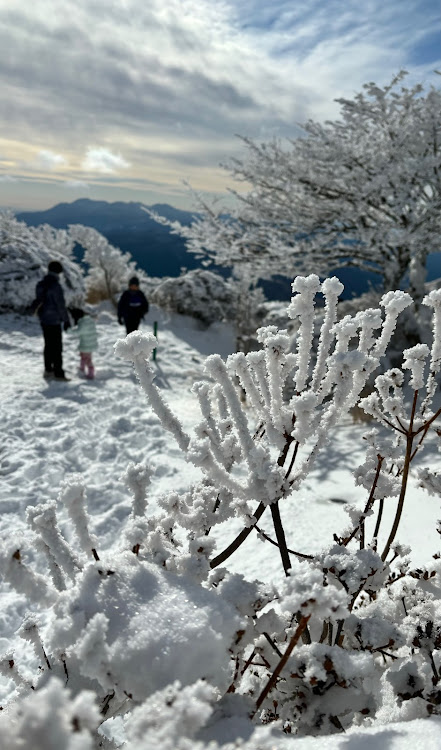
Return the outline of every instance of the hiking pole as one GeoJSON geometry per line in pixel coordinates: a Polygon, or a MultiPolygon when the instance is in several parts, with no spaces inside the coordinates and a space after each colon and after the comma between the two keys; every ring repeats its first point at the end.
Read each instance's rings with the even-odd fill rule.
{"type": "MultiPolygon", "coordinates": [[[[153,333],[156,338],[157,335],[158,325],[157,321],[154,321],[153,326],[153,333]]],[[[154,348],[152,353],[152,357],[153,361],[156,361],[156,354],[157,350],[158,349],[154,348]]]]}

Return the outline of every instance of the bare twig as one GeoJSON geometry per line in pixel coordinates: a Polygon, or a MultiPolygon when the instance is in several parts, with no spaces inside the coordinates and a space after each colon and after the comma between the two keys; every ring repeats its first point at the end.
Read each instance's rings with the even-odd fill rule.
{"type": "Polygon", "coordinates": [[[211,560],[210,565],[211,569],[215,568],[224,562],[237,550],[250,534],[254,527],[255,523],[259,520],[266,508],[266,507],[262,501],[257,508],[253,515],[255,522],[249,526],[244,528],[231,544],[221,553],[211,560]]]}
{"type": "MultiPolygon", "coordinates": [[[[278,547],[278,543],[274,540],[256,524],[254,526],[255,529],[265,540],[278,547]]],[[[305,553],[301,553],[288,548],[288,553],[303,559],[315,560],[313,555],[309,555],[305,553]]]]}
{"type": "Polygon", "coordinates": [[[377,467],[376,472],[370,493],[364,509],[360,517],[360,522],[353,530],[349,537],[347,537],[343,543],[346,547],[354,537],[359,529],[361,530],[360,548],[363,549],[365,544],[364,535],[364,523],[367,512],[371,509],[375,499],[374,497],[384,459],[379,453],[377,459],[377,467]]]}
{"type": "Polygon", "coordinates": [[[253,717],[267,696],[271,691],[275,685],[279,676],[286,664],[290,655],[297,644],[303,632],[306,627],[311,615],[307,615],[302,617],[298,626],[294,634],[291,639],[287,648],[267,683],[256,701],[256,708],[252,715],[253,717]]]}
{"type": "Polygon", "coordinates": [[[271,512],[275,531],[284,571],[286,576],[290,575],[289,571],[292,566],[289,555],[284,531],[281,519],[279,506],[279,502],[277,501],[271,505],[271,512]]]}
{"type": "Polygon", "coordinates": [[[405,458],[402,476],[401,489],[396,512],[392,528],[382,554],[381,559],[385,561],[397,533],[403,509],[409,474],[414,436],[413,427],[418,397],[418,389],[414,394],[410,422],[406,440],[406,449],[405,458]]]}
{"type": "Polygon", "coordinates": [[[268,633],[264,632],[263,634],[266,639],[270,645],[280,658],[284,655],[282,653],[280,650],[271,638],[268,633]]]}
{"type": "Polygon", "coordinates": [[[299,441],[296,441],[296,444],[294,448],[289,467],[285,474],[285,481],[289,476],[294,466],[296,458],[298,453],[299,445],[299,441]]]}
{"type": "MultiPolygon", "coordinates": [[[[378,536],[381,523],[384,506],[384,498],[379,499],[379,505],[377,519],[373,537],[376,540],[378,540],[378,536]]],[[[377,547],[377,543],[375,543],[375,551],[377,547]]]]}

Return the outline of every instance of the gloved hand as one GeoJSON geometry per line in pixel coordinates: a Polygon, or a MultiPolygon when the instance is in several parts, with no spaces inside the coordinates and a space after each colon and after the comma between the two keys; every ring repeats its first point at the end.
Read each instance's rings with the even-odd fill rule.
{"type": "Polygon", "coordinates": [[[118,322],[121,326],[122,324],[123,326],[124,322],[122,318],[118,318],[118,322]]]}
{"type": "Polygon", "coordinates": [[[65,333],[71,326],[70,322],[66,321],[65,321],[63,326],[65,333]]]}

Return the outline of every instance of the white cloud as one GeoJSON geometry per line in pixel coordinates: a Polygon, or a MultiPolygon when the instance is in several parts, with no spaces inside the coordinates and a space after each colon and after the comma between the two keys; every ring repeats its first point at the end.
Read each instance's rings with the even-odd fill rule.
{"type": "Polygon", "coordinates": [[[49,150],[40,150],[36,158],[32,164],[32,167],[46,171],[54,171],[67,165],[67,160],[60,154],[55,153],[49,150]]]}
{"type": "Polygon", "coordinates": [[[441,24],[436,0],[306,0],[302,4],[287,0],[147,0],[123,0],[111,3],[105,0],[57,0],[57,13],[53,12],[55,0],[0,0],[0,49],[8,49],[8,55],[0,56],[0,85],[2,89],[0,132],[14,139],[6,155],[10,163],[19,161],[20,144],[48,144],[54,151],[41,151],[39,168],[53,172],[64,167],[62,153],[69,154],[71,164],[81,164],[81,170],[69,172],[72,179],[81,179],[85,171],[105,177],[125,170],[124,180],[154,179],[171,190],[185,178],[201,190],[207,188],[207,175],[216,173],[217,166],[243,150],[235,134],[265,139],[272,136],[296,136],[295,122],[331,118],[338,115],[337,97],[351,97],[369,80],[384,86],[404,66],[414,78],[440,83],[430,72],[441,65],[441,55],[432,37],[441,24]],[[92,144],[107,144],[109,148],[88,147],[92,144]]]}
{"type": "Polygon", "coordinates": [[[19,181],[18,178],[14,177],[10,175],[4,174],[6,175],[0,175],[0,182],[5,183],[11,183],[19,181]]]}
{"type": "Polygon", "coordinates": [[[90,186],[85,182],[81,180],[69,180],[65,182],[64,181],[63,185],[66,189],[73,190],[82,190],[80,191],[90,190],[90,186]]]}
{"type": "Polygon", "coordinates": [[[107,174],[111,174],[123,169],[127,169],[130,165],[121,155],[112,153],[111,151],[105,148],[89,148],[87,151],[86,156],[82,164],[83,170],[89,172],[98,172],[107,174]]]}

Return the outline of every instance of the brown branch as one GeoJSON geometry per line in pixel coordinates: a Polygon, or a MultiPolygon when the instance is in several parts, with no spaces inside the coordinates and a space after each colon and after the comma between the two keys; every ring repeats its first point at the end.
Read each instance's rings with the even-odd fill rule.
{"type": "Polygon", "coordinates": [[[423,439],[428,430],[430,426],[441,414],[441,407],[430,419],[415,432],[415,436],[417,435],[424,430],[425,435],[424,433],[423,439]]]}
{"type": "Polygon", "coordinates": [[[389,426],[394,430],[401,433],[402,434],[406,435],[407,433],[408,432],[404,429],[406,428],[401,429],[395,425],[390,421],[383,416],[382,417],[382,421],[389,426]]]}
{"type": "Polygon", "coordinates": [[[231,544],[221,553],[211,560],[210,564],[210,568],[215,568],[227,560],[241,545],[247,538],[253,529],[256,522],[259,520],[266,508],[265,504],[261,502],[254,513],[253,516],[255,520],[254,523],[249,526],[244,528],[231,544]]]}
{"type": "MultiPolygon", "coordinates": [[[[212,569],[218,566],[227,560],[241,545],[247,538],[262,515],[267,506],[261,501],[253,515],[255,521],[249,526],[244,528],[240,533],[226,549],[214,558],[209,564],[212,569]]],[[[284,447],[278,459],[278,465],[283,466],[288,454],[290,446],[294,439],[289,435],[285,434],[286,441],[284,447]]],[[[281,545],[281,551],[283,546],[286,551],[286,543],[282,526],[280,520],[280,527],[276,519],[274,523],[276,531],[276,535],[281,545]],[[281,529],[282,537],[279,539],[278,535],[281,529]]],[[[281,552],[284,568],[287,561],[289,569],[291,566],[288,555],[286,560],[286,552],[281,552]]]]}
{"type": "Polygon", "coordinates": [[[414,394],[409,429],[407,434],[405,460],[402,475],[401,489],[396,512],[392,528],[382,554],[381,559],[385,561],[395,538],[399,525],[404,505],[410,468],[414,435],[413,430],[413,425],[415,416],[418,397],[418,389],[414,394]]]}
{"type": "Polygon", "coordinates": [[[256,708],[252,715],[253,717],[275,685],[279,676],[286,664],[293,650],[297,644],[302,634],[306,627],[311,615],[307,615],[302,617],[298,626],[294,634],[291,639],[287,648],[267,683],[256,701],[256,708]]]}
{"type": "Polygon", "coordinates": [[[299,441],[296,441],[296,443],[291,460],[289,467],[285,474],[285,481],[289,476],[292,470],[298,453],[299,445],[299,441]]]}
{"type": "Polygon", "coordinates": [[[343,543],[345,547],[350,543],[357,533],[358,529],[362,529],[363,541],[360,541],[361,547],[362,550],[364,547],[364,524],[365,516],[372,506],[374,501],[374,496],[384,459],[379,453],[376,458],[378,459],[376,472],[370,493],[364,509],[361,515],[359,524],[355,527],[350,535],[343,543]]]}
{"type": "Polygon", "coordinates": [[[264,632],[263,634],[266,639],[270,645],[280,658],[284,655],[282,653],[280,650],[271,638],[268,633],[264,632]]]}
{"type": "MultiPolygon", "coordinates": [[[[250,656],[246,662],[240,673],[241,677],[249,667],[251,664],[256,654],[256,650],[253,650],[250,656]]],[[[235,674],[232,682],[227,690],[227,693],[231,693],[235,691],[235,681],[239,675],[238,674],[238,670],[236,667],[236,672],[235,674]]]]}
{"type": "Polygon", "coordinates": [[[360,527],[360,549],[364,549],[365,545],[365,520],[366,514],[371,508],[374,502],[375,498],[374,497],[378,482],[381,471],[383,460],[384,462],[384,457],[379,454],[377,456],[378,462],[376,472],[370,494],[367,502],[366,507],[361,520],[360,527]]]}
{"type": "Polygon", "coordinates": [[[323,626],[321,635],[319,641],[319,643],[323,643],[326,639],[328,635],[329,625],[327,621],[326,620],[323,622],[323,626]]]}
{"type": "Polygon", "coordinates": [[[379,502],[379,506],[377,519],[375,528],[373,536],[374,539],[378,539],[379,530],[381,523],[384,506],[384,498],[381,498],[379,502]]]}
{"type": "MultiPolygon", "coordinates": [[[[254,528],[265,540],[278,547],[278,543],[275,541],[255,523],[254,528]]],[[[314,556],[303,553],[298,552],[288,548],[288,553],[303,559],[315,560],[314,556]]]]}
{"type": "Polygon", "coordinates": [[[279,501],[275,501],[271,506],[271,511],[274,527],[284,570],[287,577],[290,575],[289,571],[292,566],[290,559],[283,527],[280,514],[279,501]]]}

